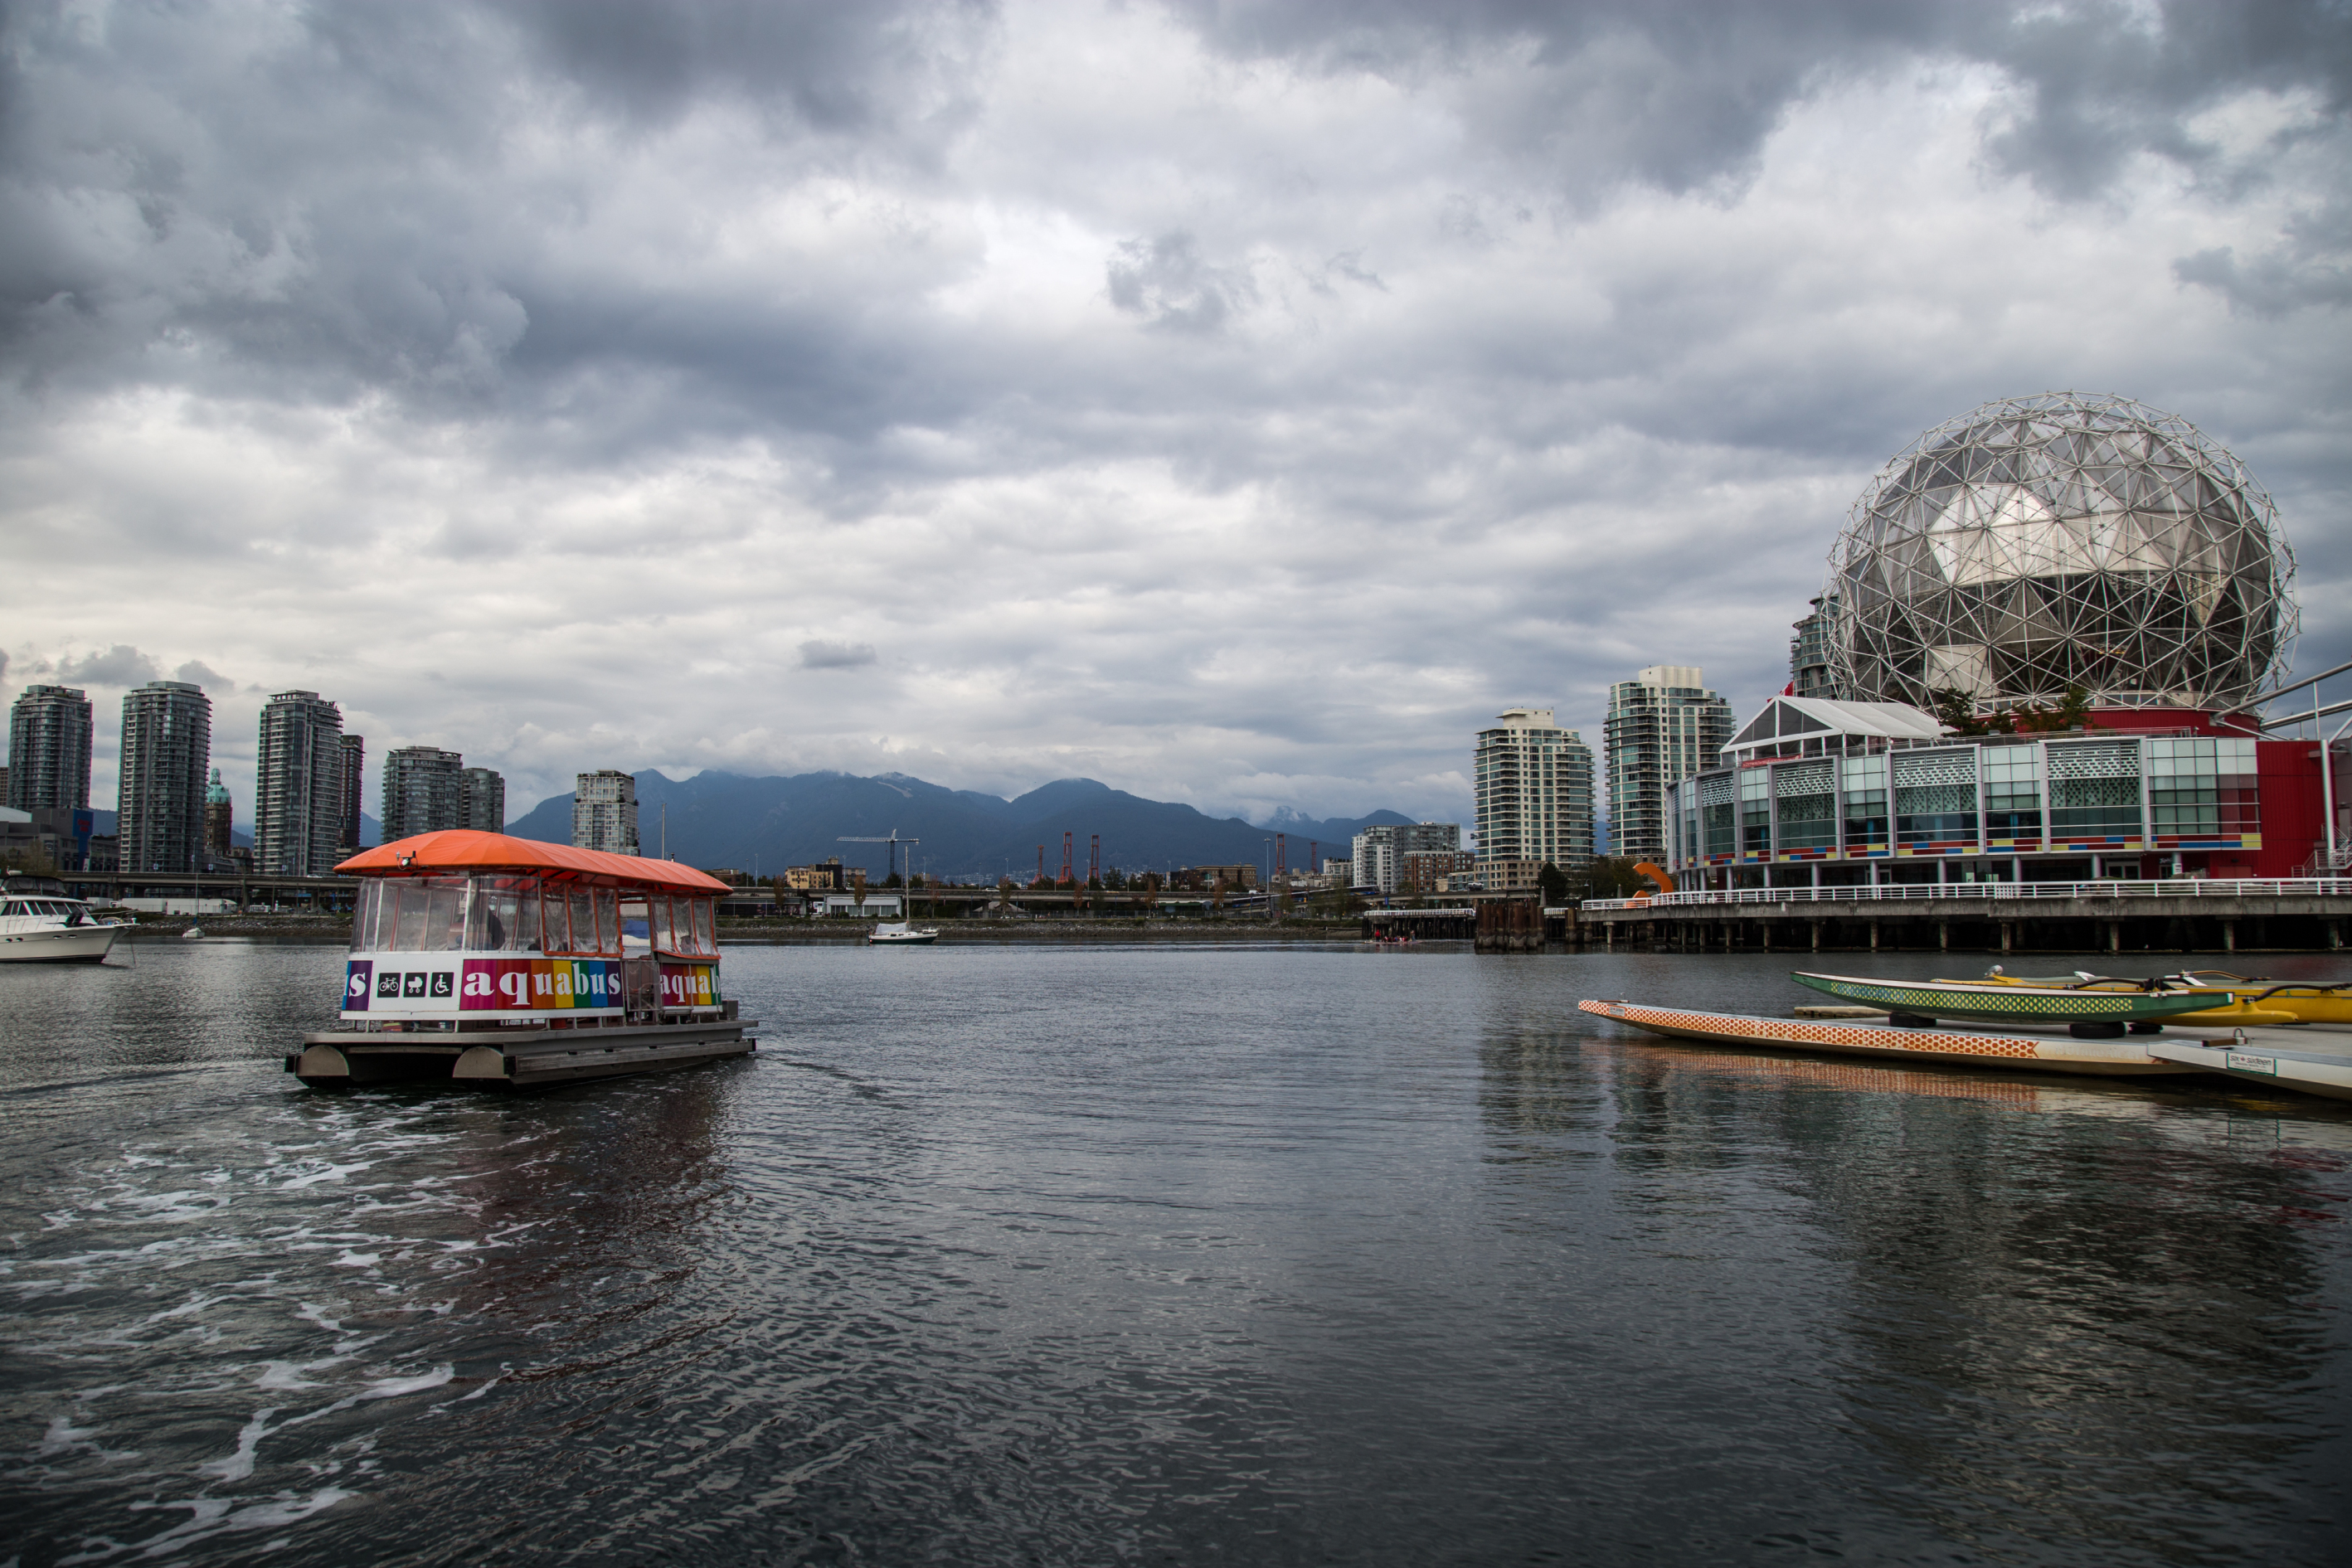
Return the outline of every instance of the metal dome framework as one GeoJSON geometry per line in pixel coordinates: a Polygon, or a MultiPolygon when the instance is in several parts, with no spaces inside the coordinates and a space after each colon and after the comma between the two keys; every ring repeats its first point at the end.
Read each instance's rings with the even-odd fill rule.
{"type": "Polygon", "coordinates": [[[2239,708],[2277,681],[2299,625],[2291,586],[2295,565],[2269,497],[2238,459],[2185,421],[2124,398],[2063,392],[1991,402],[1928,431],[1887,464],[1858,499],[1832,556],[1826,594],[1835,599],[1830,675],[1841,696],[1934,706],[1936,691],[1958,687],[1984,704],[2060,701],[2078,683],[2100,707],[2239,708]]]}

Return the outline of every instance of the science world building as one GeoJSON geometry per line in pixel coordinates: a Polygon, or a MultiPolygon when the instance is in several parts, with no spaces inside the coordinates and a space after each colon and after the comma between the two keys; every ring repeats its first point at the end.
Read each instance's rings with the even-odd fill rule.
{"type": "Polygon", "coordinates": [[[1826,695],[1776,697],[1724,747],[1718,764],[1673,788],[1670,867],[1684,888],[1928,881],[2065,881],[2167,876],[2279,877],[2314,870],[2332,810],[2348,820],[2342,756],[2324,780],[2317,743],[2268,738],[2252,709],[2281,679],[2296,629],[2293,559],[2269,498],[2236,458],[2180,419],[2123,399],[2060,393],[1991,402],[1929,431],[1890,462],[1864,491],[1835,546],[1815,617],[1830,676],[1826,695]],[[1940,703],[1983,734],[1963,734],[1930,712],[1940,703]]]}
{"type": "Polygon", "coordinates": [[[1978,700],[2054,702],[2079,686],[2097,707],[2229,711],[2274,685],[2294,638],[2294,564],[2270,499],[2236,458],[2182,420],[2125,399],[2058,393],[1990,402],[1928,431],[1883,468],[1857,500],[1831,557],[1828,586],[1830,678],[1835,695],[1934,707],[1937,693],[1957,689],[1978,700]]]}

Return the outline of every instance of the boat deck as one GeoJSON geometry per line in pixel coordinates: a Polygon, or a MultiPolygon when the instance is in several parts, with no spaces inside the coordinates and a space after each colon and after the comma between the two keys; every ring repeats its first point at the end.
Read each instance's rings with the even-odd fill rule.
{"type": "Polygon", "coordinates": [[[760,1020],[728,1019],[621,1028],[570,1029],[498,1027],[425,1032],[325,1031],[305,1034],[301,1051],[287,1056],[284,1068],[309,1084],[322,1086],[404,1082],[447,1083],[478,1088],[532,1088],[614,1076],[667,1071],[752,1054],[758,1046],[747,1034],[760,1020]]]}

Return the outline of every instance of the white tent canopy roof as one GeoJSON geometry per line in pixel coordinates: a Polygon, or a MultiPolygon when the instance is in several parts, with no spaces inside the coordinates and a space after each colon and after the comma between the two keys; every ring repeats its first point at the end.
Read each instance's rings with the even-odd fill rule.
{"type": "Polygon", "coordinates": [[[1912,741],[1937,739],[1944,731],[1935,716],[1906,704],[1843,701],[1784,695],[1773,697],[1760,713],[1738,732],[1726,748],[1727,753],[1743,752],[1760,746],[1776,746],[1784,740],[1832,736],[1874,737],[1912,741]]]}

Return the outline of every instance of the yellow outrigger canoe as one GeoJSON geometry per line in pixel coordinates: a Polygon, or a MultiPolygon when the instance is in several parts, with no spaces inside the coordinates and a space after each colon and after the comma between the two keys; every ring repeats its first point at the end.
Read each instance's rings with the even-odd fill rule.
{"type": "MultiPolygon", "coordinates": [[[[2164,1022],[2193,1026],[2215,1025],[2242,1027],[2306,1023],[2352,1024],[2352,983],[2280,982],[2219,970],[2197,970],[2162,977],[2170,985],[2215,997],[2217,1005],[2196,1011],[2171,1015],[2164,1022]]],[[[2054,988],[2087,990],[2144,990],[2145,982],[2095,975],[2083,970],[2065,977],[2039,977],[2005,975],[1997,965],[1979,982],[2044,988],[2054,988]]]]}

